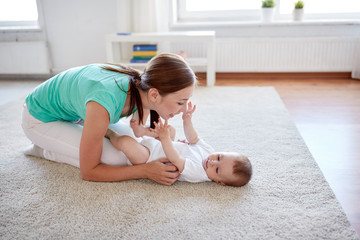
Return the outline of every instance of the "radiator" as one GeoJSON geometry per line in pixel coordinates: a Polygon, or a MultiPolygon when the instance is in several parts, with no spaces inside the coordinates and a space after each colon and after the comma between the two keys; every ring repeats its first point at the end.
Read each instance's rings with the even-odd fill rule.
{"type": "Polygon", "coordinates": [[[50,68],[47,44],[45,41],[31,41],[27,42],[0,42],[0,74],[50,74],[50,68]]]}
{"type": "MultiPolygon", "coordinates": [[[[355,56],[356,42],[356,38],[352,37],[310,37],[305,38],[216,38],[216,71],[219,72],[351,72],[355,56]]],[[[199,44],[183,44],[172,44],[171,50],[177,52],[182,50],[187,52],[188,57],[201,57],[206,56],[206,46],[199,44]]],[[[205,71],[204,67],[195,66],[194,71],[205,71]]]]}

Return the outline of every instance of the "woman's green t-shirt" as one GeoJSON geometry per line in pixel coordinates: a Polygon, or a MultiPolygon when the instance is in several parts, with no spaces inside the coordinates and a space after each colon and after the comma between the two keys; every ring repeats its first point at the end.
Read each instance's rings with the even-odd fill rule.
{"type": "Polygon", "coordinates": [[[110,123],[115,123],[119,121],[126,100],[129,83],[129,75],[107,70],[101,68],[105,64],[93,64],[84,66],[72,68],[57,75],[51,78],[37,87],[26,99],[26,104],[29,111],[35,118],[43,122],[58,121],[74,121],[80,119],[85,119],[86,105],[89,101],[94,101],[100,104],[108,111],[110,119],[110,123]]]}

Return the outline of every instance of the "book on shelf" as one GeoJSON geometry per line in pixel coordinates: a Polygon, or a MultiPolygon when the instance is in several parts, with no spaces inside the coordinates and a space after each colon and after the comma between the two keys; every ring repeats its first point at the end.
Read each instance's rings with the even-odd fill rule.
{"type": "Polygon", "coordinates": [[[154,57],[152,56],[133,56],[133,59],[142,60],[149,60],[154,57]]]}
{"type": "Polygon", "coordinates": [[[133,51],[133,56],[147,56],[152,57],[157,55],[157,51],[133,51]]]}
{"type": "Polygon", "coordinates": [[[150,61],[150,59],[132,59],[134,58],[130,59],[130,63],[146,63],[150,61]]]}
{"type": "Polygon", "coordinates": [[[135,44],[137,45],[133,45],[133,57],[130,61],[130,63],[147,63],[152,58],[157,55],[157,45],[153,44],[135,44]]]}
{"type": "Polygon", "coordinates": [[[133,51],[157,51],[157,45],[155,44],[135,44],[137,45],[133,45],[133,51]]]}

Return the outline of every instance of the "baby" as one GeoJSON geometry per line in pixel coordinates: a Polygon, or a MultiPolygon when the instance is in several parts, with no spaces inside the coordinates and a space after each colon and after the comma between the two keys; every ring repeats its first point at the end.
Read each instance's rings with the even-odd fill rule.
{"type": "MultiPolygon", "coordinates": [[[[159,118],[159,123],[155,123],[152,136],[157,135],[159,140],[152,138],[144,138],[140,143],[128,136],[121,136],[115,132],[109,129],[106,135],[110,140],[113,145],[124,153],[132,164],[143,164],[147,162],[166,157],[171,163],[177,167],[180,173],[179,180],[182,181],[195,182],[214,181],[222,185],[238,186],[242,186],[248,183],[252,174],[252,165],[246,156],[235,152],[214,152],[213,148],[200,139],[194,128],[191,120],[192,114],[196,109],[196,105],[193,106],[189,101],[187,110],[182,115],[184,131],[187,141],[175,142],[172,141],[174,131],[168,124],[167,120],[163,123],[159,118]]],[[[131,125],[134,126],[134,120],[131,125]]]]}

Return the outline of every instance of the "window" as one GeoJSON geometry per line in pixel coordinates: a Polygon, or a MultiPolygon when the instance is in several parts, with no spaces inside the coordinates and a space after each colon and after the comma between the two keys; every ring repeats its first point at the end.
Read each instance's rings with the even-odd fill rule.
{"type": "Polygon", "coordinates": [[[258,18],[259,12],[258,14],[259,4],[257,1],[239,0],[220,0],[222,1],[214,0],[178,0],[178,20],[183,21],[200,21],[207,20],[205,21],[218,20],[254,20],[258,18]]]}
{"type": "MultiPolygon", "coordinates": [[[[360,1],[358,0],[341,0],[341,4],[339,1],[319,0],[310,0],[308,1],[304,1],[306,13],[313,14],[326,14],[353,13],[358,13],[360,17],[360,1]]],[[[288,14],[292,11],[294,4],[295,1],[291,0],[281,0],[280,3],[280,14],[288,14]]]]}
{"type": "Polygon", "coordinates": [[[0,0],[0,27],[38,27],[38,17],[37,0],[0,0]]]}
{"type": "Polygon", "coordinates": [[[256,1],[226,0],[222,0],[220,5],[218,1],[198,0],[196,1],[186,1],[186,6],[188,11],[209,11],[230,10],[242,10],[257,9],[258,7],[258,2],[256,1]]]}
{"type": "MultiPolygon", "coordinates": [[[[258,21],[260,17],[261,0],[252,1],[246,0],[177,0],[177,20],[181,22],[194,21],[258,21]]],[[[360,19],[360,0],[342,0],[341,2],[333,0],[304,0],[305,7],[304,8],[306,19],[360,19]]],[[[290,20],[294,5],[295,0],[275,0],[276,4],[275,9],[275,20],[290,20]]]]}

